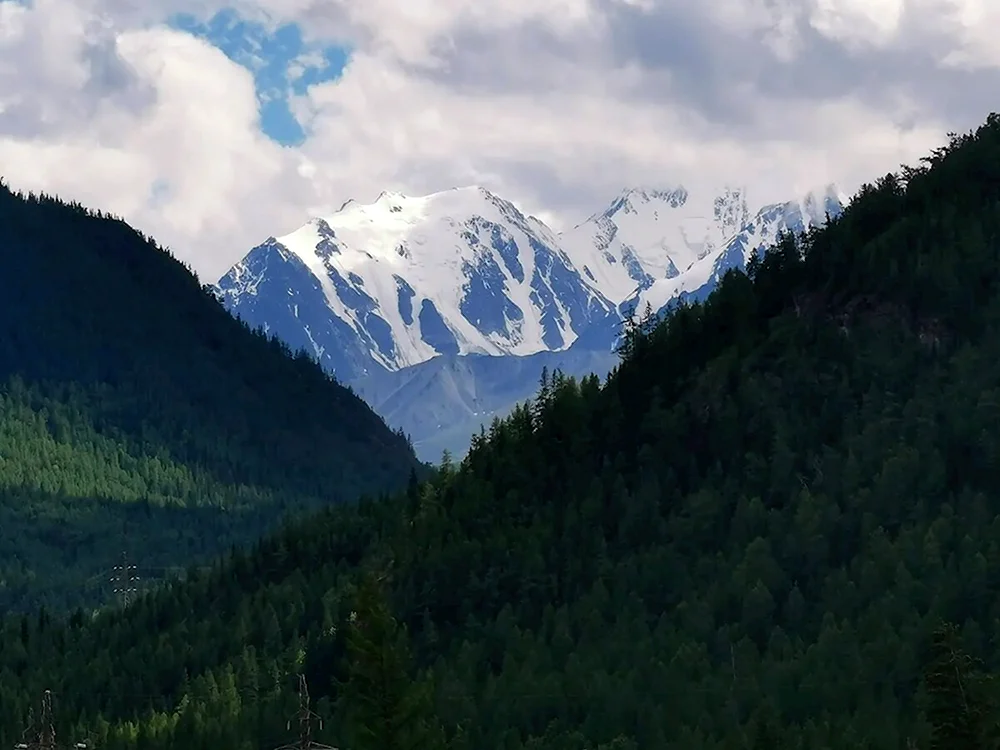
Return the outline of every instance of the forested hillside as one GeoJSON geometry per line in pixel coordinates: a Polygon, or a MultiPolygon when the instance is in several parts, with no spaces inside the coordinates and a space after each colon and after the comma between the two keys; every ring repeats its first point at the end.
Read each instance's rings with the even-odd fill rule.
{"type": "Polygon", "coordinates": [[[123,550],[129,553],[141,578],[154,578],[258,537],[287,514],[403,484],[416,462],[405,439],[393,433],[360,399],[329,380],[315,364],[235,322],[183,265],[121,221],[46,197],[20,195],[0,186],[0,576],[0,609],[105,603],[110,595],[108,577],[123,550]]]}
{"type": "Polygon", "coordinates": [[[287,740],[286,721],[295,708],[294,674],[304,672],[326,726],[316,739],[352,750],[411,748],[589,750],[748,748],[986,748],[995,746],[992,686],[985,674],[997,670],[1000,629],[1000,230],[1000,117],[992,116],[978,132],[954,140],[917,167],[867,186],[828,228],[783,241],[744,275],[730,274],[705,304],[678,308],[660,325],[645,325],[628,335],[621,365],[606,382],[546,378],[536,400],[478,438],[466,459],[400,494],[330,509],[120,612],[58,624],[43,616],[8,619],[0,636],[0,744],[14,742],[30,707],[46,687],[56,694],[60,735],[109,749],[267,749],[287,740]],[[405,642],[393,627],[392,613],[407,630],[413,665],[406,674],[405,642]]]}

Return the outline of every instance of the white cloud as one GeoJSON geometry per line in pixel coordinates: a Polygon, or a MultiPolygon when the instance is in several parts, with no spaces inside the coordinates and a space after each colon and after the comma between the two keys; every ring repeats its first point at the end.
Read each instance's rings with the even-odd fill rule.
{"type": "Polygon", "coordinates": [[[945,64],[972,69],[1000,67],[1000,45],[997,44],[996,29],[1000,28],[1000,5],[992,0],[924,0],[924,2],[935,2],[940,5],[950,6],[952,24],[957,30],[957,45],[944,60],[945,64]]]}
{"type": "Polygon", "coordinates": [[[0,1],[0,161],[4,177],[15,187],[46,190],[117,212],[170,246],[207,278],[214,278],[262,238],[295,228],[310,213],[334,210],[349,196],[370,200],[384,188],[416,193],[479,181],[557,224],[569,225],[591,213],[626,185],[683,183],[693,187],[730,182],[748,185],[762,200],[786,198],[833,179],[849,191],[940,143],[946,131],[972,128],[984,119],[1000,80],[1000,51],[985,30],[998,27],[998,6],[988,0],[719,0],[703,4],[680,0],[511,0],[491,4],[473,0],[239,0],[226,4],[212,0],[36,0],[30,8],[0,1]],[[189,12],[205,18],[226,5],[275,25],[298,20],[309,35],[349,42],[355,51],[342,79],[313,86],[291,105],[310,135],[300,147],[281,147],[260,134],[252,75],[208,44],[161,25],[169,13],[189,12]]]}
{"type": "Polygon", "coordinates": [[[904,11],[904,0],[816,0],[811,22],[816,29],[826,36],[848,46],[859,47],[868,45],[881,46],[890,42],[899,30],[904,11]]]}

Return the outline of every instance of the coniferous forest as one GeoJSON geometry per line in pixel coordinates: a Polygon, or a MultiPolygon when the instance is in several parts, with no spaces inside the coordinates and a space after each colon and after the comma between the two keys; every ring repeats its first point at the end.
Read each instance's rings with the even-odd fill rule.
{"type": "MultiPolygon", "coordinates": [[[[955,137],[920,163],[864,187],[840,217],[804,236],[787,236],[742,274],[730,272],[707,301],[628,328],[619,366],[604,383],[545,374],[535,400],[478,437],[462,463],[444,462],[426,479],[412,472],[404,490],[371,490],[358,503],[334,503],[122,608],[55,616],[44,610],[7,616],[0,631],[0,744],[17,742],[43,690],[52,690],[59,736],[109,750],[266,749],[288,742],[298,674],[309,684],[312,710],[326,720],[315,740],[351,750],[434,748],[528,750],[996,748],[998,743],[995,681],[1000,662],[1000,117],[993,115],[977,132],[955,137]]],[[[227,487],[247,475],[251,487],[323,494],[322,476],[302,469],[304,458],[275,483],[257,461],[267,448],[226,436],[260,417],[235,409],[207,434],[177,441],[177,465],[194,465],[227,487]]],[[[6,195],[3,213],[54,232],[59,218],[73,216],[76,243],[132,236],[76,209],[6,195]]],[[[101,389],[78,390],[45,390],[46,404],[71,404],[103,436],[101,389]]],[[[184,434],[170,400],[151,387],[164,427],[127,432],[133,450],[160,435],[184,434]]],[[[298,391],[283,391],[283,413],[312,424],[298,391]]],[[[221,408],[193,384],[178,411],[221,408]]],[[[59,441],[58,422],[25,416],[41,440],[59,441]]],[[[7,398],[27,415],[33,386],[10,386],[7,398]]],[[[170,356],[179,372],[196,365],[179,340],[170,356]]],[[[118,296],[103,294],[95,305],[127,305],[129,286],[123,282],[118,296]]],[[[213,330],[231,331],[221,318],[187,333],[201,341],[213,330]]],[[[68,490],[60,507],[42,495],[31,508],[71,507],[68,490]]],[[[235,373],[255,363],[232,355],[235,373]]],[[[305,381],[315,371],[287,360],[305,381]]],[[[398,467],[414,468],[402,447],[398,467]]],[[[116,375],[90,373],[97,384],[116,375]]]]}
{"type": "Polygon", "coordinates": [[[0,185],[0,526],[0,610],[45,607],[55,611],[106,604],[111,596],[109,576],[125,551],[141,579],[155,581],[200,561],[207,563],[233,545],[252,541],[289,514],[356,497],[363,492],[403,486],[416,460],[404,437],[394,434],[360,399],[334,383],[314,363],[234,321],[184,266],[119,220],[47,197],[18,195],[0,185]]]}

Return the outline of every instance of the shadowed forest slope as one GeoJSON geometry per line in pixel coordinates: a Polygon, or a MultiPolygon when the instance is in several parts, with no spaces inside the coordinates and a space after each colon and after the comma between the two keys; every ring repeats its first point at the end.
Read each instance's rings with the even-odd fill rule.
{"type": "Polygon", "coordinates": [[[102,602],[108,594],[108,573],[123,550],[128,551],[145,579],[226,550],[231,543],[251,541],[286,514],[403,484],[416,462],[405,439],[392,432],[360,399],[331,381],[315,364],[235,322],[183,265],[120,220],[45,196],[20,195],[0,186],[0,501],[0,609],[47,604],[53,608],[102,602]]]}

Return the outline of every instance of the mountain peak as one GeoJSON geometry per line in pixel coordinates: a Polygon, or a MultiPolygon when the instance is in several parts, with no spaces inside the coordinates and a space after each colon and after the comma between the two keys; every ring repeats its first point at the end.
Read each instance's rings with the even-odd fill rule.
{"type": "Polygon", "coordinates": [[[394,213],[405,211],[409,208],[458,199],[474,201],[484,199],[494,202],[506,202],[484,187],[477,185],[468,185],[454,187],[421,195],[408,195],[400,191],[392,190],[384,190],[379,193],[375,200],[368,204],[360,203],[355,198],[349,198],[333,213],[337,214],[353,211],[362,211],[378,208],[394,213]]]}
{"type": "Polygon", "coordinates": [[[607,208],[562,235],[568,254],[610,299],[623,300],[637,288],[648,287],[655,279],[672,278],[685,273],[694,263],[718,250],[749,221],[750,216],[744,188],[726,185],[714,190],[692,191],[682,185],[656,187],[636,186],[624,189],[607,208]]]}
{"type": "Polygon", "coordinates": [[[449,192],[467,194],[477,194],[484,197],[494,195],[489,190],[482,186],[473,184],[473,185],[456,186],[442,192],[449,192]]]}
{"type": "Polygon", "coordinates": [[[425,200],[441,202],[460,200],[469,202],[461,204],[472,206],[483,200],[499,207],[510,203],[483,186],[474,184],[454,187],[426,195],[425,200]]]}
{"type": "Polygon", "coordinates": [[[633,213],[642,205],[654,202],[664,203],[674,208],[682,206],[688,201],[689,193],[685,187],[679,185],[671,188],[633,187],[623,189],[601,216],[609,218],[620,212],[633,213]]]}
{"type": "Polygon", "coordinates": [[[297,345],[308,348],[341,378],[369,372],[367,366],[377,364],[387,371],[416,364],[441,354],[477,353],[526,355],[568,348],[594,316],[607,315],[614,307],[569,263],[552,232],[542,222],[529,220],[515,205],[477,184],[416,196],[385,190],[370,204],[349,203],[340,212],[312,220],[298,230],[257,248],[221,282],[230,308],[269,326],[297,345]],[[267,310],[259,308],[265,294],[267,310]],[[280,255],[281,264],[268,262],[280,255]]]}
{"type": "Polygon", "coordinates": [[[838,188],[835,183],[829,183],[820,187],[814,188],[801,194],[797,200],[791,203],[796,203],[803,214],[817,218],[822,218],[828,213],[835,213],[848,204],[850,197],[838,188]]]}
{"type": "Polygon", "coordinates": [[[484,200],[502,210],[510,204],[484,187],[476,185],[454,187],[422,195],[408,195],[400,191],[383,190],[372,203],[360,203],[352,199],[347,200],[335,213],[331,220],[334,225],[345,217],[365,216],[372,220],[380,220],[389,214],[397,214],[399,219],[405,216],[427,218],[437,214],[453,214],[457,216],[480,212],[484,200]]]}
{"type": "Polygon", "coordinates": [[[831,200],[836,201],[845,206],[850,201],[850,196],[839,188],[838,184],[830,182],[822,187],[811,190],[806,193],[805,199],[814,201],[821,204],[831,200]]]}
{"type": "Polygon", "coordinates": [[[644,206],[652,206],[655,212],[662,207],[677,209],[685,207],[688,212],[697,213],[702,210],[722,221],[726,221],[726,214],[732,214],[732,221],[746,220],[748,213],[745,209],[747,191],[744,187],[725,184],[713,190],[701,191],[693,197],[691,192],[684,185],[678,185],[671,187],[634,186],[623,189],[604,211],[590,217],[589,221],[609,220],[619,214],[634,214],[642,210],[644,206]],[[691,205],[691,200],[703,199],[713,195],[711,202],[691,205]]]}

